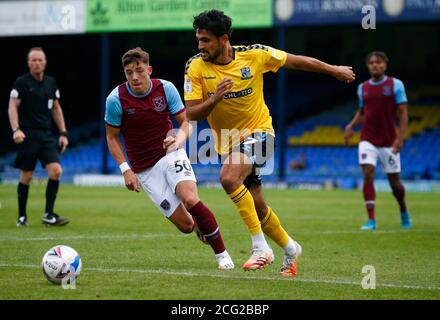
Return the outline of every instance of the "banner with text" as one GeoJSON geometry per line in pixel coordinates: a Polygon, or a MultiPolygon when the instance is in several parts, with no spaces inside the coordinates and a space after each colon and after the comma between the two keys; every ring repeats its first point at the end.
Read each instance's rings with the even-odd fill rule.
{"type": "Polygon", "coordinates": [[[0,1],[0,36],[42,35],[53,34],[60,34],[85,33],[85,0],[71,0],[67,1],[55,0],[50,1],[0,1]]]}
{"type": "Polygon", "coordinates": [[[371,12],[371,7],[375,8],[374,9],[377,22],[396,22],[419,21],[436,21],[440,20],[440,0],[275,0],[274,9],[274,24],[287,26],[292,25],[309,25],[332,24],[349,24],[360,23],[366,14],[371,12]]]}
{"type": "Polygon", "coordinates": [[[147,1],[137,0],[87,0],[87,15],[86,32],[132,31],[161,30],[188,30],[192,28],[192,24],[193,16],[205,10],[215,8],[223,11],[233,19],[233,28],[260,27],[271,27],[273,18],[272,4],[272,0],[253,0],[251,5],[248,0],[151,0],[147,1]]]}

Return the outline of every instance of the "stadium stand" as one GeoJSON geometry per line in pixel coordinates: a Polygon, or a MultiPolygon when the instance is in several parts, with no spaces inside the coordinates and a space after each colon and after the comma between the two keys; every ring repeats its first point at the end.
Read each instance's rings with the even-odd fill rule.
{"type": "MultiPolygon", "coordinates": [[[[359,140],[360,133],[357,132],[348,147],[344,146],[344,138],[343,134],[344,126],[349,122],[355,111],[352,104],[345,104],[331,111],[324,112],[317,116],[295,122],[288,130],[288,138],[289,149],[287,153],[286,170],[291,181],[314,181],[326,178],[340,179],[343,185],[355,185],[355,180],[361,175],[357,160],[357,150],[356,145],[359,140]],[[300,170],[292,168],[291,164],[301,158],[305,159],[306,165],[300,170]]],[[[438,179],[440,175],[440,155],[438,151],[440,147],[440,105],[416,105],[409,108],[410,123],[407,132],[407,138],[402,156],[403,171],[402,175],[404,179],[438,179]]],[[[386,177],[380,168],[376,174],[380,178],[386,177]]]]}
{"type": "MultiPolygon", "coordinates": [[[[287,129],[287,140],[288,146],[285,165],[287,183],[319,183],[330,181],[340,188],[355,188],[361,176],[357,158],[357,144],[359,140],[360,132],[356,132],[349,146],[344,145],[343,129],[356,111],[355,103],[352,101],[313,116],[293,122],[287,129]]],[[[407,138],[402,156],[402,164],[403,168],[402,177],[407,180],[426,179],[440,179],[440,112],[440,105],[412,105],[409,109],[410,122],[407,132],[407,138]]],[[[78,128],[70,129],[70,148],[61,158],[65,177],[83,173],[100,173],[102,164],[102,142],[99,138],[99,122],[89,122],[78,128]]],[[[218,173],[221,165],[211,163],[210,165],[194,164],[194,169],[200,182],[218,182],[218,173]]],[[[4,179],[17,177],[17,172],[11,167],[16,154],[12,153],[0,159],[0,169],[1,175],[4,179]]],[[[109,154],[107,160],[110,173],[119,174],[119,170],[109,154]]],[[[265,182],[277,181],[276,175],[263,177],[265,182]]],[[[36,176],[44,175],[43,169],[37,165],[36,176]]],[[[386,178],[382,170],[378,167],[377,178],[386,178]]],[[[197,131],[207,128],[207,123],[200,123],[197,131]]]]}

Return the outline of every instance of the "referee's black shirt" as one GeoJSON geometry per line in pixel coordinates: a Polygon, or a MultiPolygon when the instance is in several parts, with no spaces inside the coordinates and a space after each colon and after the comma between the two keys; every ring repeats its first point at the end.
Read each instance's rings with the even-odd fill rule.
{"type": "Polygon", "coordinates": [[[53,77],[47,75],[40,81],[36,79],[29,73],[17,78],[11,92],[11,97],[22,99],[18,109],[19,119],[19,124],[20,128],[39,129],[51,129],[52,117],[51,111],[55,100],[59,99],[60,95],[56,81],[53,77]]]}

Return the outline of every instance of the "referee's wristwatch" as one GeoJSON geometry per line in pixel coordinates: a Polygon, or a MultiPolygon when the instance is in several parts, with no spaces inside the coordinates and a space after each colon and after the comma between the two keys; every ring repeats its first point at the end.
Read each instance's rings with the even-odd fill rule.
{"type": "Polygon", "coordinates": [[[12,132],[14,133],[18,131],[19,130],[21,129],[18,127],[15,128],[12,128],[12,132]]]}
{"type": "Polygon", "coordinates": [[[63,136],[67,138],[69,137],[68,131],[66,130],[61,132],[60,131],[60,136],[63,136]]]}

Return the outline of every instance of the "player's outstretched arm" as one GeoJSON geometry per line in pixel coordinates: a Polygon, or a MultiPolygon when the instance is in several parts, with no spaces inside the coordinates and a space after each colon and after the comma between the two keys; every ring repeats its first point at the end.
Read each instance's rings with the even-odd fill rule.
{"type": "Polygon", "coordinates": [[[351,122],[345,127],[344,136],[345,140],[345,144],[348,145],[350,139],[352,138],[353,134],[353,128],[362,123],[363,119],[363,115],[362,110],[361,108],[355,115],[351,122]]]}
{"type": "Polygon", "coordinates": [[[334,77],[339,80],[349,83],[353,82],[355,79],[355,74],[352,69],[352,67],[346,66],[341,66],[331,65],[317,59],[311,57],[291,54],[287,54],[287,58],[284,67],[288,69],[293,69],[320,73],[327,74],[334,77]]]}
{"type": "MultiPolygon", "coordinates": [[[[121,165],[127,163],[125,158],[120,140],[120,128],[110,126],[106,123],[106,137],[109,150],[114,159],[117,163],[121,170],[122,171],[121,165]]],[[[128,170],[126,167],[123,173],[125,184],[128,190],[139,192],[140,190],[140,184],[132,170],[128,166],[128,170]]]]}

